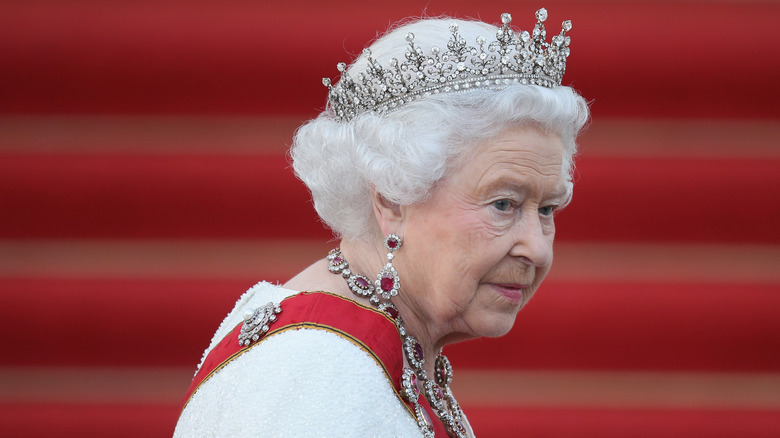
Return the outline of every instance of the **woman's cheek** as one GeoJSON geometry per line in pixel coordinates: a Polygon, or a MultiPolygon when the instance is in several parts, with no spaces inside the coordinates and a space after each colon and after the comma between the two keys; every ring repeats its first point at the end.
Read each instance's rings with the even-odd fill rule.
{"type": "Polygon", "coordinates": [[[506,234],[513,226],[516,220],[516,215],[512,213],[503,212],[496,210],[490,206],[486,206],[484,211],[482,214],[482,225],[489,234],[496,237],[506,234]]]}

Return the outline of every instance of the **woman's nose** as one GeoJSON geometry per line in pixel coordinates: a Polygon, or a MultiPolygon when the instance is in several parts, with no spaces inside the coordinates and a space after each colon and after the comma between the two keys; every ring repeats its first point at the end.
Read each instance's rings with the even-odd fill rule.
{"type": "Polygon", "coordinates": [[[515,241],[510,253],[511,256],[522,258],[526,264],[538,267],[546,266],[552,263],[554,232],[554,226],[546,230],[544,226],[538,212],[534,210],[533,212],[526,213],[516,225],[515,234],[515,241]]]}

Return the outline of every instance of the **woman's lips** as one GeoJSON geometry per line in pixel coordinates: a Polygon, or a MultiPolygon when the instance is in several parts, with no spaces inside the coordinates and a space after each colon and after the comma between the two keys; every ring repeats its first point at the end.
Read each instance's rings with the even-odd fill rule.
{"type": "Polygon", "coordinates": [[[515,303],[521,303],[523,300],[523,292],[526,286],[519,284],[491,284],[494,290],[509,300],[515,303]]]}

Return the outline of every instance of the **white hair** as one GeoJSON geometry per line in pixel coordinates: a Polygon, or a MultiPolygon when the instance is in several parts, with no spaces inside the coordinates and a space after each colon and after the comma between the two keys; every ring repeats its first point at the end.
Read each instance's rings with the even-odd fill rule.
{"type": "MultiPolygon", "coordinates": [[[[425,200],[436,182],[462,163],[477,143],[496,136],[510,126],[532,125],[560,137],[564,147],[563,167],[570,199],[572,188],[573,159],[577,150],[575,138],[589,118],[588,104],[572,88],[561,86],[552,88],[515,84],[499,90],[473,90],[465,92],[437,94],[408,103],[396,110],[384,115],[368,112],[359,114],[348,122],[338,122],[330,108],[300,127],[295,136],[291,152],[295,173],[311,191],[316,211],[324,222],[340,237],[361,238],[370,237],[376,227],[372,209],[371,194],[373,189],[388,201],[401,205],[411,205],[425,200]]],[[[415,33],[415,43],[427,51],[434,45],[445,46],[450,36],[449,25],[457,21],[460,34],[468,41],[474,41],[477,36],[495,34],[497,28],[481,22],[446,19],[425,19],[399,27],[379,39],[370,46],[373,58],[386,66],[392,58],[403,59],[407,44],[403,36],[408,32],[415,33]]],[[[366,57],[362,55],[346,70],[353,77],[366,68],[366,57]]]]}

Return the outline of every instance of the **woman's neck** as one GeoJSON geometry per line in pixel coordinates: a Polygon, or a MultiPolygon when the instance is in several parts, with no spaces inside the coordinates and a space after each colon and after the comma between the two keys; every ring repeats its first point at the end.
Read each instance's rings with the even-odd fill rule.
{"type": "MultiPolygon", "coordinates": [[[[444,345],[444,340],[438,332],[442,329],[434,324],[426,324],[434,321],[422,306],[418,305],[418,301],[412,291],[406,289],[405,284],[413,283],[410,281],[404,282],[404,273],[401,269],[398,274],[401,280],[401,288],[397,297],[392,298],[392,302],[398,310],[402,318],[404,326],[408,333],[416,338],[423,349],[424,357],[426,358],[424,368],[428,374],[432,375],[436,356],[444,345]]],[[[353,273],[366,276],[373,282],[377,274],[387,262],[386,254],[388,252],[380,238],[376,240],[376,244],[372,241],[343,239],[340,246],[343,255],[349,263],[349,268],[353,273]]],[[[404,249],[401,249],[398,254],[402,254],[404,249]]]]}

